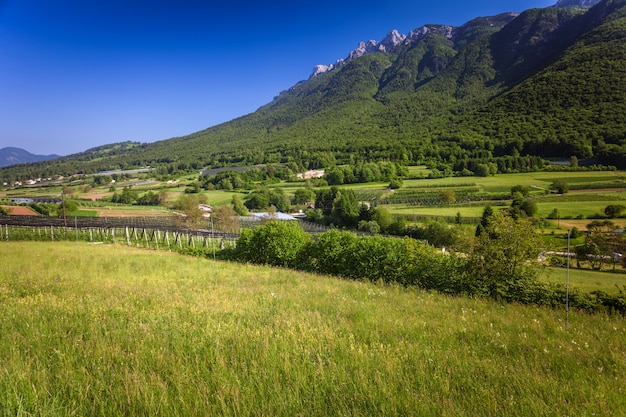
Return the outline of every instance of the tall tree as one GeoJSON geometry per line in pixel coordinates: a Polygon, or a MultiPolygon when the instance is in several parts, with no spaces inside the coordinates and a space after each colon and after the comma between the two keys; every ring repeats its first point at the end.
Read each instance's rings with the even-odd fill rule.
{"type": "Polygon", "coordinates": [[[541,250],[541,237],[535,225],[527,219],[523,218],[515,219],[497,211],[491,216],[482,234],[478,238],[477,242],[468,255],[468,277],[479,293],[483,293],[492,297],[505,299],[511,297],[513,291],[517,291],[530,281],[536,279],[537,271],[537,257],[541,250]]]}

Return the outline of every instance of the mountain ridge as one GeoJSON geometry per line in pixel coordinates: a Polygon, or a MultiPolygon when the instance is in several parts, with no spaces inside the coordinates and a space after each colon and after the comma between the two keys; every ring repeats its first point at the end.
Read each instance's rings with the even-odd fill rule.
{"type": "Polygon", "coordinates": [[[23,149],[14,147],[6,147],[0,149],[0,167],[4,167],[18,164],[45,161],[57,158],[61,157],[55,154],[47,155],[36,155],[29,152],[23,149]]]}
{"type": "MultiPolygon", "coordinates": [[[[128,166],[162,166],[164,171],[193,170],[207,166],[251,165],[259,163],[286,163],[297,169],[322,167],[334,164],[374,160],[396,160],[405,163],[425,163],[454,171],[487,162],[496,163],[521,155],[595,157],[600,162],[623,166],[626,160],[626,102],[623,92],[626,88],[626,0],[603,0],[592,8],[556,7],[525,10],[501,28],[491,22],[492,17],[473,19],[451,35],[445,25],[430,25],[419,41],[397,43],[391,52],[377,51],[362,55],[334,70],[321,73],[286,90],[255,112],[186,136],[145,144],[134,144],[104,153],[81,153],[52,163],[30,166],[28,172],[58,170],[90,172],[128,166]]],[[[3,177],[18,176],[18,170],[0,172],[3,177]]]]}
{"type": "MultiPolygon", "coordinates": [[[[505,12],[494,16],[478,17],[467,22],[463,25],[457,27],[444,24],[426,24],[410,31],[408,35],[400,34],[397,29],[393,29],[380,41],[372,40],[362,41],[358,44],[357,48],[351,51],[346,58],[336,60],[334,64],[319,64],[314,67],[310,78],[342,66],[357,58],[367,53],[382,52],[391,52],[394,48],[403,43],[417,42],[431,32],[435,32],[443,35],[449,38],[453,38],[456,31],[463,31],[471,27],[473,23],[483,20],[487,20],[489,25],[496,27],[503,27],[520,14],[515,12],[505,12]]],[[[578,7],[590,8],[597,4],[602,0],[559,0],[553,7],[557,8],[578,7]]]]}

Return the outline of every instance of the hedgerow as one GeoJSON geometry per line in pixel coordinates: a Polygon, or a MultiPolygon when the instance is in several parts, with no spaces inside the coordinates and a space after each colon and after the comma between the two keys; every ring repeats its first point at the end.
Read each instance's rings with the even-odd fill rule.
{"type": "Polygon", "coordinates": [[[490,271],[478,271],[468,258],[442,253],[428,245],[411,238],[391,238],[379,236],[370,236],[336,230],[327,231],[314,240],[295,223],[283,222],[273,222],[255,229],[244,230],[238,240],[236,249],[230,253],[231,260],[288,267],[350,279],[399,284],[456,296],[485,297],[504,302],[539,305],[555,308],[564,306],[567,297],[569,301],[569,307],[590,313],[603,312],[626,315],[626,295],[621,290],[616,296],[601,292],[585,293],[573,290],[566,295],[565,289],[556,285],[542,282],[532,275],[521,277],[496,276],[497,283],[489,281],[490,285],[483,285],[480,276],[490,276],[490,271]]]}

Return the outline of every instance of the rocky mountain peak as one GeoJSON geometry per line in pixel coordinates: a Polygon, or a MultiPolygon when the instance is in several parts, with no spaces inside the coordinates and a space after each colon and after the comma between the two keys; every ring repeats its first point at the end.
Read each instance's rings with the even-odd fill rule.
{"type": "Polygon", "coordinates": [[[396,29],[390,31],[386,36],[380,43],[385,49],[385,51],[390,51],[394,49],[398,45],[402,44],[406,38],[406,36],[399,33],[396,29]]]}
{"type": "Polygon", "coordinates": [[[556,7],[591,7],[595,5],[601,1],[602,0],[559,0],[555,6],[556,7]]]}
{"type": "Polygon", "coordinates": [[[425,25],[419,28],[412,30],[407,37],[407,42],[416,42],[422,39],[428,35],[432,33],[440,35],[445,37],[449,39],[453,36],[454,27],[447,25],[435,25],[431,24],[429,25],[425,25]]]}
{"type": "MultiPolygon", "coordinates": [[[[364,55],[377,52],[390,52],[400,45],[406,45],[417,42],[431,34],[436,34],[451,39],[459,32],[463,32],[469,30],[474,27],[483,26],[502,27],[519,15],[519,13],[503,13],[496,16],[476,18],[460,27],[438,24],[427,24],[411,31],[408,36],[400,33],[395,29],[390,31],[381,41],[372,40],[360,42],[355,50],[350,52],[346,58],[338,60],[334,64],[324,65],[323,64],[315,66],[310,77],[311,78],[340,67],[364,55]]],[[[577,1],[600,1],[598,0],[574,0],[577,1]]]]}

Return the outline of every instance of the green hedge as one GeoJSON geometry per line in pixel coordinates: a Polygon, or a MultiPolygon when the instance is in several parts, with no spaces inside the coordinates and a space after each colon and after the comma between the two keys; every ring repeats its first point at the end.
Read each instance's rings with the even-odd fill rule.
{"type": "MultiPolygon", "coordinates": [[[[368,236],[336,230],[331,230],[320,235],[315,241],[294,222],[272,222],[252,230],[244,230],[237,242],[237,248],[229,254],[232,260],[288,267],[350,279],[399,284],[437,291],[445,294],[478,297],[490,297],[503,302],[513,302],[546,306],[556,308],[564,306],[566,299],[565,289],[536,279],[501,279],[496,292],[476,283],[477,271],[470,271],[468,259],[451,254],[444,255],[432,247],[410,238],[390,238],[379,236],[368,236]]],[[[602,312],[626,315],[626,294],[611,295],[601,292],[586,293],[571,291],[569,295],[569,307],[591,313],[602,312]]]]}

